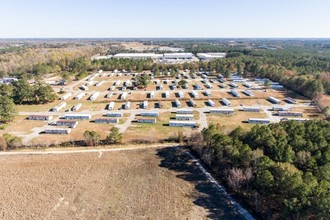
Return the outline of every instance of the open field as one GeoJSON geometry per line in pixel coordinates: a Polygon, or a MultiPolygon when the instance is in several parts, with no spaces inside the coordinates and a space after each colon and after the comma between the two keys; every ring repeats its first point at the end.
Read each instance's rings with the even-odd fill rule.
{"type": "Polygon", "coordinates": [[[169,127],[168,124],[170,117],[175,115],[168,112],[164,113],[161,113],[159,117],[158,116],[157,121],[155,124],[142,123],[132,123],[129,128],[128,128],[124,134],[124,139],[126,142],[143,141],[147,141],[154,142],[162,140],[168,138],[172,137],[176,137],[178,136],[178,132],[181,131],[186,135],[190,134],[193,130],[191,128],[169,127]]]}
{"type": "Polygon", "coordinates": [[[223,192],[218,191],[197,166],[189,155],[179,148],[171,147],[138,150],[105,152],[34,155],[22,155],[0,156],[1,165],[0,170],[2,174],[1,179],[0,203],[1,207],[0,211],[1,219],[130,219],[242,219],[223,192]]]}
{"type": "Polygon", "coordinates": [[[235,113],[231,115],[219,114],[211,114],[207,113],[206,115],[209,122],[209,123],[218,124],[221,126],[225,126],[225,132],[229,132],[236,128],[236,127],[240,126],[245,129],[249,129],[253,127],[254,125],[255,124],[250,124],[246,122],[249,118],[267,118],[267,115],[263,112],[251,112],[235,111],[235,113]]]}

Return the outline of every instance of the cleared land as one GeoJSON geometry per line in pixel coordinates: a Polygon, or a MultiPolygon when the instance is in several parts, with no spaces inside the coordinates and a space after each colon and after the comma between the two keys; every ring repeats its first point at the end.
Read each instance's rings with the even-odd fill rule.
{"type": "Polygon", "coordinates": [[[194,163],[191,157],[182,149],[173,147],[164,148],[96,153],[79,153],[36,155],[22,155],[0,156],[1,165],[0,170],[1,174],[0,211],[1,219],[209,219],[242,219],[225,196],[214,188],[202,172],[194,163]]]}

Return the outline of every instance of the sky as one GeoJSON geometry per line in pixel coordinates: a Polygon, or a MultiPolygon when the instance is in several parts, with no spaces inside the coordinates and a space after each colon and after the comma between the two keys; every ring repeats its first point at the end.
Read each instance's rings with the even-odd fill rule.
{"type": "Polygon", "coordinates": [[[330,38],[330,0],[0,0],[0,38],[108,38],[171,37],[206,38],[330,38]]]}

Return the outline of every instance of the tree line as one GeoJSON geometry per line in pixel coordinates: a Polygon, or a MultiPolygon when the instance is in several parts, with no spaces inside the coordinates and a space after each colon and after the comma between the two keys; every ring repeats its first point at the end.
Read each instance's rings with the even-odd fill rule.
{"type": "Polygon", "coordinates": [[[42,80],[38,80],[35,84],[32,85],[28,82],[27,77],[23,76],[22,78],[8,85],[6,84],[0,84],[0,123],[6,123],[12,121],[17,113],[16,104],[44,104],[52,102],[58,98],[55,92],[52,87],[46,84],[42,80]]]}
{"type": "Polygon", "coordinates": [[[243,198],[249,206],[259,216],[265,219],[329,219],[330,213],[330,123],[325,121],[313,121],[303,122],[290,121],[264,126],[255,125],[249,132],[238,127],[229,134],[225,134],[222,127],[218,125],[211,125],[200,133],[193,134],[188,140],[188,145],[214,173],[218,178],[224,180],[224,184],[228,185],[235,193],[243,198]]]}

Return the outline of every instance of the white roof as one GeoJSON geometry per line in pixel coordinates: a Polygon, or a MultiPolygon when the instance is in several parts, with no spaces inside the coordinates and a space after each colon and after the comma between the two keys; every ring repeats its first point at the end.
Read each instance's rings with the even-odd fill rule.
{"type": "Polygon", "coordinates": [[[150,58],[162,58],[163,56],[162,54],[148,53],[121,53],[114,55],[113,58],[147,58],[145,57],[150,58]]]}

